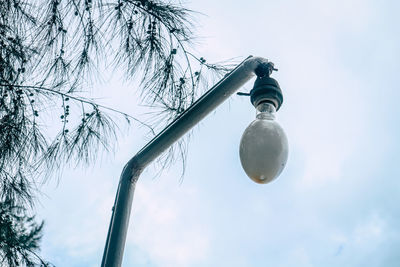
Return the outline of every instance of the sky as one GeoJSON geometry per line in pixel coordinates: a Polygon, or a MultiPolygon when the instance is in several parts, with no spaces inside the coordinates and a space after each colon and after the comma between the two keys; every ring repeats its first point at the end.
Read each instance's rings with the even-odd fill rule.
{"type": "MultiPolygon", "coordinates": [[[[233,96],[195,127],[190,143],[185,176],[181,179],[181,164],[177,163],[159,174],[158,165],[151,165],[141,176],[136,189],[124,257],[123,266],[175,267],[222,266],[294,266],[298,267],[321,266],[377,266],[394,267],[400,265],[400,193],[399,147],[400,125],[399,85],[400,49],[400,1],[346,0],[326,1],[314,0],[214,1],[204,0],[185,3],[187,7],[196,11],[198,39],[194,49],[210,62],[245,58],[249,55],[265,57],[274,62],[279,71],[272,75],[280,82],[285,101],[276,116],[289,139],[289,159],[286,167],[278,179],[269,184],[261,185],[252,182],[241,168],[238,151],[240,138],[245,128],[255,117],[255,111],[247,97],[233,96]]],[[[114,154],[102,158],[92,167],[66,170],[61,179],[49,181],[43,188],[37,215],[46,221],[41,254],[57,266],[100,266],[112,206],[120,174],[124,165],[149,139],[143,129],[132,129],[122,137],[114,154]]],[[[100,92],[113,92],[102,100],[131,114],[142,111],[134,100],[138,93],[116,76],[97,87],[100,92]]],[[[252,80],[240,90],[248,92],[252,86],[252,80]]]]}

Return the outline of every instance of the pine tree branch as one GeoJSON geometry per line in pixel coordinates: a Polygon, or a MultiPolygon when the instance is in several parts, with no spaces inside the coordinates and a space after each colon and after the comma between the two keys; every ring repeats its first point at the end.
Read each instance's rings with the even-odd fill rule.
{"type": "MultiPolygon", "coordinates": [[[[56,95],[58,95],[64,98],[69,98],[75,100],[79,102],[88,104],[94,107],[100,108],[111,111],[124,116],[125,117],[133,120],[149,129],[153,135],[155,134],[154,129],[149,125],[134,117],[133,116],[119,110],[94,102],[95,100],[87,98],[72,95],[72,94],[65,93],[52,89],[39,86],[16,85],[5,84],[0,83],[0,86],[12,86],[18,88],[25,89],[29,91],[33,90],[37,91],[41,91],[49,93],[56,95]]],[[[34,112],[33,108],[32,109],[34,112]]]]}

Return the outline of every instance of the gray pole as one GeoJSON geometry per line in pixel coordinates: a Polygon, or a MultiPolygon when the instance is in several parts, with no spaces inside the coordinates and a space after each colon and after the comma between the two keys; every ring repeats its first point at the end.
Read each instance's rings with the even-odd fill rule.
{"type": "Polygon", "coordinates": [[[269,62],[263,58],[250,56],[241,63],[208,91],[156,136],[135,155],[125,166],[122,172],[117,192],[108,233],[101,266],[104,267],[117,267],[121,266],[128,227],[135,185],[143,169],[149,164],[207,115],[239,89],[244,84],[255,75],[256,68],[269,62]]]}

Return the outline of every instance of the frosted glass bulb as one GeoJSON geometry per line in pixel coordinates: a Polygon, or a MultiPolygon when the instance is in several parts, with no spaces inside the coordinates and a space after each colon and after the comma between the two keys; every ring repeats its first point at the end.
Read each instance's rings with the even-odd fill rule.
{"type": "Polygon", "coordinates": [[[275,120],[275,108],[272,104],[264,102],[258,105],[256,119],[247,127],[242,136],[240,144],[240,158],[242,166],[247,175],[255,182],[263,184],[267,183],[277,178],[284,168],[286,164],[288,156],[288,143],[287,138],[282,128],[275,120]]]}

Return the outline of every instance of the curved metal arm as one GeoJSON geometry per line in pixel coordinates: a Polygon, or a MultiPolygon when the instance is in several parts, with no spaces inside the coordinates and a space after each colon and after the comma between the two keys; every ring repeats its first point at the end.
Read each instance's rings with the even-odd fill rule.
{"type": "Polygon", "coordinates": [[[239,89],[239,88],[255,75],[256,68],[269,62],[262,57],[254,57],[250,56],[241,63],[208,91],[172,122],[137,153],[125,166],[122,172],[117,192],[107,238],[101,266],[106,267],[117,267],[121,266],[132,203],[134,190],[137,181],[143,169],[151,162],[155,159],[207,115],[239,89]]]}

